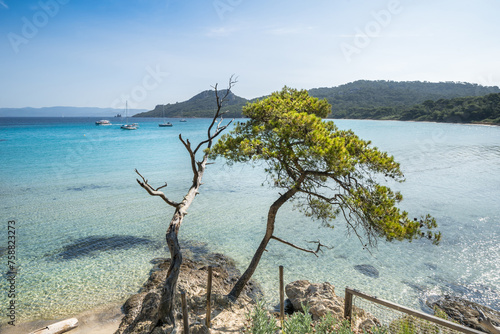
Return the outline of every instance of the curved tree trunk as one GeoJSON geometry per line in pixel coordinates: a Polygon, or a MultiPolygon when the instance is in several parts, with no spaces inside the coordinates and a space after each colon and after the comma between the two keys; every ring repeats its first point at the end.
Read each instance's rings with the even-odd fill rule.
{"type": "Polygon", "coordinates": [[[250,279],[255,271],[266,248],[269,241],[273,236],[276,216],[278,211],[284,203],[290,199],[298,191],[295,187],[290,189],[284,194],[279,197],[270,207],[268,213],[266,229],[266,232],[250,263],[248,267],[243,274],[238,280],[228,296],[232,300],[236,300],[239,296],[250,279]]]}
{"type": "Polygon", "coordinates": [[[180,268],[183,258],[178,239],[178,230],[183,220],[183,216],[177,209],[173,218],[169,225],[166,235],[166,240],[171,256],[171,261],[161,296],[158,312],[159,321],[160,325],[168,323],[175,324],[174,309],[175,293],[177,281],[180,273],[180,268]]]}
{"type": "Polygon", "coordinates": [[[198,192],[206,166],[207,158],[205,155],[203,160],[198,163],[198,168],[194,176],[192,185],[182,202],[178,204],[172,219],[166,233],[166,240],[170,253],[171,261],[162,293],[158,314],[160,324],[171,324],[175,326],[174,305],[177,282],[180,272],[180,268],[183,259],[178,237],[178,233],[184,217],[187,213],[187,210],[193,201],[198,192]]]}

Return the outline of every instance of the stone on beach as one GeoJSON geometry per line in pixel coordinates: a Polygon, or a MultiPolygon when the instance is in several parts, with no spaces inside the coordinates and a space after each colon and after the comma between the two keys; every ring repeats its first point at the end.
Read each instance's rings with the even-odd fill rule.
{"type": "MultiPolygon", "coordinates": [[[[344,299],[336,295],[334,286],[328,282],[322,283],[311,283],[306,280],[299,280],[286,285],[285,291],[295,311],[302,311],[302,306],[307,304],[313,320],[317,320],[329,313],[339,320],[344,320],[344,299]]],[[[354,312],[357,316],[353,324],[353,328],[362,332],[364,330],[370,330],[372,327],[380,324],[378,320],[370,314],[354,306],[354,312]]]]}

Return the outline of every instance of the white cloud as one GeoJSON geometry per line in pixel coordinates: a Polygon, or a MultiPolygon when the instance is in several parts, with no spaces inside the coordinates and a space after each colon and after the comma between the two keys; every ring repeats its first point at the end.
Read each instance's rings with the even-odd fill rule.
{"type": "Polygon", "coordinates": [[[1,0],[0,1],[0,5],[1,5],[7,9],[9,8],[7,4],[5,4],[5,2],[1,0]]]}
{"type": "Polygon", "coordinates": [[[239,29],[232,27],[234,28],[223,27],[219,27],[217,28],[210,28],[206,34],[206,36],[211,37],[226,37],[231,35],[239,29]]]}
{"type": "Polygon", "coordinates": [[[305,27],[284,27],[268,29],[266,32],[271,35],[279,36],[288,35],[293,35],[311,31],[315,29],[315,27],[309,26],[305,27]]]}

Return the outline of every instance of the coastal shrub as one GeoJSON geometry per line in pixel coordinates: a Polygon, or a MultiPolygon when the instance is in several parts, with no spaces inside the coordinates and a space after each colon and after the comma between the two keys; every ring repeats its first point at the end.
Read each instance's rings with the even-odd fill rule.
{"type": "Polygon", "coordinates": [[[340,321],[334,317],[330,312],[317,321],[313,321],[307,305],[303,305],[303,312],[296,312],[292,315],[286,318],[281,329],[277,325],[277,319],[269,315],[265,307],[264,301],[259,301],[253,310],[247,316],[247,323],[243,332],[254,334],[278,334],[276,333],[288,334],[354,334],[348,321],[340,321]]]}
{"type": "Polygon", "coordinates": [[[390,333],[405,334],[421,333],[424,334],[438,334],[442,332],[439,326],[428,321],[424,320],[411,316],[404,316],[393,321],[389,326],[390,330],[389,331],[390,333]]]}
{"type": "MultiPolygon", "coordinates": [[[[442,332],[439,325],[431,323],[431,322],[407,315],[397,319],[393,321],[387,326],[374,327],[370,330],[372,334],[407,334],[414,333],[433,334],[437,334],[442,332]]],[[[434,316],[450,321],[457,323],[459,322],[452,320],[444,311],[437,306],[434,306],[434,316]]]]}
{"type": "Polygon", "coordinates": [[[257,303],[252,312],[246,315],[247,323],[243,332],[253,334],[268,334],[276,333],[279,329],[274,318],[269,315],[265,307],[265,302],[262,300],[256,302],[257,303]]]}
{"type": "Polygon", "coordinates": [[[284,324],[284,333],[310,333],[314,327],[311,317],[309,313],[309,305],[302,305],[303,312],[297,312],[293,313],[290,317],[286,318],[284,324]]]}
{"type": "Polygon", "coordinates": [[[372,326],[371,333],[374,334],[389,334],[389,331],[387,327],[385,326],[374,326],[373,328],[372,326]]]}

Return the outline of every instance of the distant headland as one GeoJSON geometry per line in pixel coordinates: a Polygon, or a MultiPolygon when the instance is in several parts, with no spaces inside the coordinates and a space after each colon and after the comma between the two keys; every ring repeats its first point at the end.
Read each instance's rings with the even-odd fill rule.
{"type": "MultiPolygon", "coordinates": [[[[461,82],[394,81],[378,80],[360,80],[329,88],[324,87],[309,89],[309,95],[326,100],[332,105],[332,112],[327,118],[340,119],[363,119],[460,123],[500,124],[500,88],[496,86],[483,86],[478,84],[461,82]]],[[[156,105],[153,110],[137,109],[128,109],[128,115],[133,117],[202,118],[212,117],[215,109],[215,91],[206,90],[183,102],[156,105]]],[[[42,108],[0,108],[0,117],[95,117],[110,118],[124,113],[122,109],[82,107],[64,107],[58,106],[42,108]]],[[[242,107],[248,103],[265,97],[247,99],[230,93],[226,106],[226,117],[243,118],[242,107]]]]}

